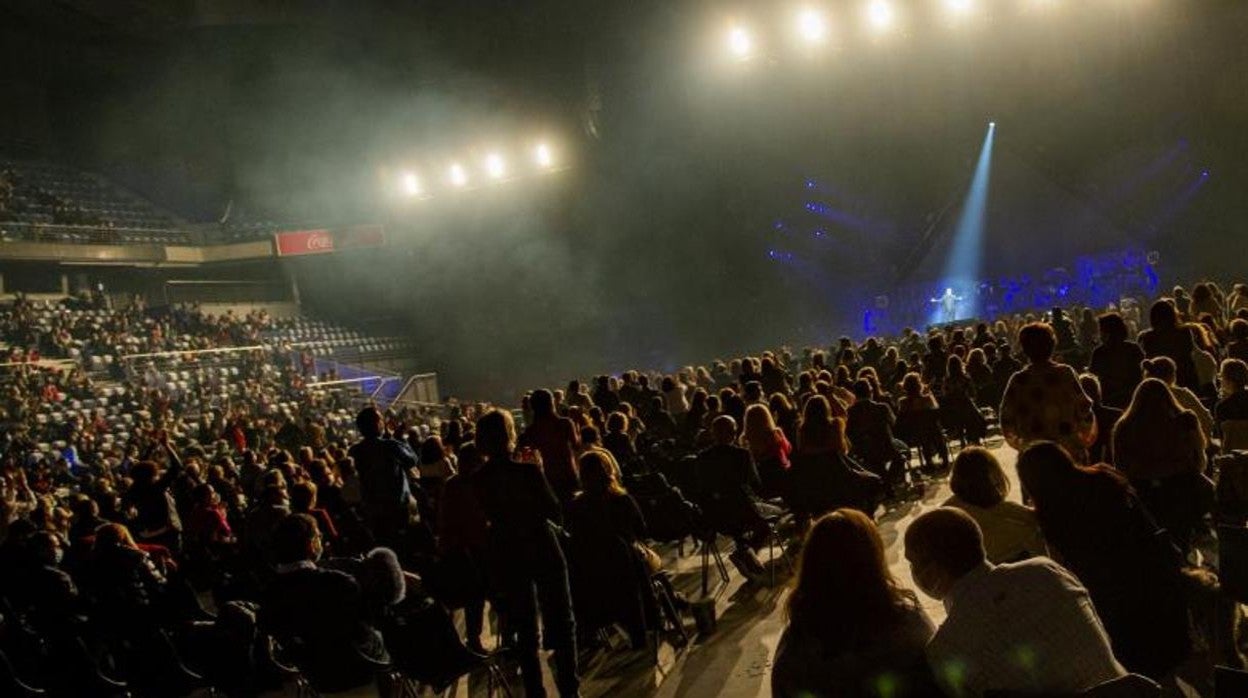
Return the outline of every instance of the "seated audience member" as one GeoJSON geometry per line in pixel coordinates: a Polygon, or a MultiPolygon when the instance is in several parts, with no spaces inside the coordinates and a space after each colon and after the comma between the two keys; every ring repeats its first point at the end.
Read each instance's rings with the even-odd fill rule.
{"type": "Polygon", "coordinates": [[[958,508],[970,515],[980,527],[988,561],[997,564],[1045,555],[1047,551],[1034,512],[1027,507],[1006,499],[1011,485],[997,458],[988,450],[980,447],[969,447],[962,450],[955,459],[950,478],[950,486],[954,494],[941,505],[958,508]]]}
{"type": "Polygon", "coordinates": [[[934,466],[935,456],[940,455],[942,469],[950,464],[947,440],[939,420],[940,405],[919,374],[911,372],[905,375],[901,383],[902,396],[899,400],[896,429],[899,438],[909,445],[918,447],[924,456],[929,466],[934,466]]]}
{"type": "Polygon", "coordinates": [[[1018,465],[1019,479],[1031,496],[1048,548],[1086,587],[1110,637],[1116,657],[1130,670],[1160,681],[1188,656],[1191,646],[1182,559],[1171,542],[1159,530],[1123,475],[1108,466],[1079,466],[1061,446],[1051,442],[1039,442],[1020,454],[1018,465]]]}
{"type": "Polygon", "coordinates": [[[515,654],[519,664],[527,696],[545,697],[539,650],[538,614],[540,609],[543,640],[554,652],[556,682],[561,697],[577,696],[580,682],[577,672],[576,633],[569,588],[567,564],[552,525],[562,521],[560,502],[537,463],[516,461],[511,457],[516,444],[515,427],[510,413],[492,409],[476,421],[476,445],[486,461],[472,477],[476,496],[488,523],[487,574],[505,612],[506,623],[516,638],[515,654]]]}
{"type": "Polygon", "coordinates": [[[990,691],[1014,691],[1024,694],[1065,694],[1083,691],[1127,673],[1117,660],[1088,592],[1073,575],[1049,558],[1040,557],[996,566],[986,559],[981,533],[973,518],[958,508],[939,508],[917,517],[905,532],[904,547],[917,586],[926,594],[943,602],[948,614],[926,649],[932,671],[948,697],[981,696],[990,691]]]}
{"type": "Polygon", "coordinates": [[[759,403],[748,406],[745,413],[745,422],[742,437],[743,445],[747,447],[756,466],[760,479],[759,496],[770,498],[781,496],[784,490],[784,478],[790,466],[789,458],[792,447],[783,431],[777,426],[767,405],[759,403]]]}
{"type": "Polygon", "coordinates": [[[1214,416],[1222,436],[1222,453],[1228,453],[1237,449],[1248,449],[1248,363],[1240,359],[1232,358],[1223,361],[1220,370],[1220,398],[1215,407],[1214,416]]]}
{"type": "Polygon", "coordinates": [[[1145,378],[1156,378],[1168,386],[1178,404],[1184,409],[1190,411],[1195,414],[1207,443],[1213,438],[1214,419],[1209,409],[1205,407],[1200,398],[1190,389],[1177,385],[1175,381],[1176,373],[1174,362],[1169,357],[1162,356],[1157,358],[1147,359],[1141,364],[1145,378]]]}
{"type": "Polygon", "coordinates": [[[357,580],[345,572],[317,567],[322,553],[321,537],[315,521],[305,514],[292,514],[281,521],[273,532],[272,541],[276,575],[262,594],[258,616],[259,627],[274,637],[318,690],[337,691],[366,685],[375,678],[375,663],[387,663],[389,659],[380,634],[368,621],[368,608],[357,580]]]}
{"type": "Polygon", "coordinates": [[[832,416],[828,400],[821,395],[808,399],[799,433],[798,449],[790,470],[788,500],[792,509],[801,517],[815,517],[838,508],[853,508],[871,516],[882,499],[884,488],[880,477],[867,471],[849,457],[849,444],[845,434],[845,418],[832,416]]]}
{"type": "Polygon", "coordinates": [[[1176,306],[1176,300],[1163,298],[1158,300],[1150,307],[1149,316],[1150,329],[1141,333],[1138,341],[1146,356],[1150,358],[1166,357],[1175,363],[1177,385],[1195,391],[1198,387],[1198,383],[1193,355],[1196,346],[1191,329],[1180,321],[1179,310],[1176,306]]]}
{"type": "Polygon", "coordinates": [[[1123,411],[1104,404],[1099,380],[1094,374],[1086,373],[1079,376],[1079,383],[1085,393],[1093,403],[1092,408],[1096,423],[1096,439],[1089,448],[1089,463],[1113,463],[1111,448],[1113,429],[1122,415],[1123,411]]]}
{"type": "Polygon", "coordinates": [[[1206,466],[1205,441],[1195,414],[1179,406],[1170,390],[1160,380],[1149,378],[1139,384],[1131,403],[1118,422],[1113,434],[1114,466],[1126,476],[1158,524],[1169,531],[1177,543],[1186,548],[1193,530],[1213,505],[1213,483],[1203,474],[1206,466]]]}
{"type": "Polygon", "coordinates": [[[941,420],[950,433],[950,437],[963,440],[966,444],[979,444],[986,433],[986,421],[980,412],[976,401],[975,388],[971,378],[967,373],[962,358],[952,353],[947,360],[946,376],[942,384],[941,401],[941,420]]]}
{"type": "Polygon", "coordinates": [[[762,512],[766,507],[756,500],[761,483],[749,452],[736,444],[737,432],[735,419],[727,415],[721,415],[712,422],[711,429],[715,444],[698,454],[694,467],[694,499],[701,507],[708,524],[716,531],[732,537],[736,545],[729,558],[740,571],[750,579],[761,578],[764,568],[755,551],[766,542],[770,530],[762,512]]]}
{"type": "Polygon", "coordinates": [[[902,588],[890,573],[882,540],[873,522],[861,512],[841,508],[816,520],[804,539],[796,581],[786,605],[787,626],[778,644],[771,680],[772,694],[778,698],[805,698],[809,696],[873,696],[899,698],[931,695],[936,689],[923,655],[934,629],[913,592],[902,588]]]}
{"type": "Polygon", "coordinates": [[[628,418],[623,412],[613,412],[607,417],[606,424],[607,433],[602,439],[602,447],[609,451],[618,465],[625,473],[632,474],[636,471],[638,456],[633,440],[628,432],[629,422],[628,418]]]}
{"type": "Polygon", "coordinates": [[[577,622],[583,632],[589,632],[614,622],[622,623],[635,650],[646,645],[646,631],[658,617],[650,580],[650,572],[657,572],[661,562],[656,554],[644,545],[645,522],[637,503],[619,483],[609,453],[597,451],[584,454],[579,461],[582,489],[568,506],[566,526],[570,535],[569,562],[577,622]]]}
{"type": "Polygon", "coordinates": [[[1095,441],[1096,424],[1091,401],[1083,392],[1073,368],[1053,361],[1056,339],[1053,328],[1043,323],[1031,323],[1019,330],[1018,340],[1029,362],[1027,366],[1013,375],[1006,387],[1000,411],[1001,428],[1008,444],[1021,452],[1032,441],[1051,440],[1060,443],[1083,463],[1087,458],[1087,448],[1095,441]]]}
{"type": "Polygon", "coordinates": [[[1142,349],[1134,342],[1128,340],[1129,330],[1121,314],[1113,312],[1100,316],[1097,321],[1101,343],[1093,349],[1088,370],[1100,381],[1104,404],[1110,408],[1123,409],[1129,403],[1135,388],[1142,379],[1141,364],[1145,357],[1142,349]]]}
{"type": "Polygon", "coordinates": [[[894,437],[893,428],[897,419],[888,404],[874,400],[870,380],[859,379],[853,384],[854,404],[847,410],[846,433],[852,447],[852,453],[870,470],[883,478],[888,490],[904,481],[909,449],[898,443],[894,437]]]}
{"type": "Polygon", "coordinates": [[[318,490],[315,484],[309,481],[302,481],[294,484],[290,489],[290,509],[292,513],[300,513],[309,515],[316,521],[323,543],[331,548],[331,553],[338,538],[338,532],[332,518],[327,510],[319,506],[318,497],[318,490]]]}

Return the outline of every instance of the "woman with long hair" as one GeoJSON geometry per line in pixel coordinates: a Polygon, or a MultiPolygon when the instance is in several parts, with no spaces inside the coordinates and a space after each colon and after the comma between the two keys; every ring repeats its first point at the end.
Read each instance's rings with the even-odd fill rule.
{"type": "Polygon", "coordinates": [[[784,433],[776,424],[768,407],[764,404],[753,404],[746,408],[742,444],[749,450],[759,474],[761,484],[759,495],[767,499],[782,495],[784,476],[790,465],[789,456],[793,448],[784,433]]]}
{"type": "Polygon", "coordinates": [[[942,422],[952,431],[951,436],[963,439],[967,444],[978,445],[986,433],[986,422],[977,405],[975,388],[962,359],[956,354],[951,354],[947,360],[946,376],[942,388],[942,422]]]}
{"type": "Polygon", "coordinates": [[[570,538],[567,548],[575,615],[580,631],[592,631],[613,622],[620,622],[626,629],[635,648],[644,646],[646,629],[656,617],[657,609],[649,581],[649,573],[661,564],[661,559],[641,542],[645,534],[645,523],[638,504],[619,482],[616,475],[618,468],[608,451],[598,450],[585,453],[579,460],[582,489],[568,506],[566,523],[570,538]]]}
{"type": "Polygon", "coordinates": [[[772,674],[772,693],[779,698],[814,696],[889,696],[896,697],[930,695],[935,692],[924,656],[924,647],[935,631],[913,592],[902,588],[889,570],[880,536],[870,518],[853,509],[838,509],[818,519],[806,535],[794,586],[785,610],[787,625],[779,641],[772,674]]]}
{"type": "Polygon", "coordinates": [[[880,477],[869,472],[849,457],[850,445],[846,436],[846,421],[844,417],[834,416],[827,398],[817,394],[807,401],[799,434],[797,454],[791,460],[786,497],[791,509],[801,518],[817,516],[837,508],[850,507],[871,515],[881,500],[884,488],[880,477]]]}
{"type": "Polygon", "coordinates": [[[908,445],[919,448],[930,467],[934,465],[935,457],[940,456],[942,466],[947,467],[950,461],[946,438],[939,420],[940,404],[930,390],[919,373],[911,372],[905,375],[901,383],[901,396],[898,402],[898,418],[895,428],[897,436],[908,445]]]}
{"type": "Polygon", "coordinates": [[[1127,669],[1159,680],[1184,661],[1191,649],[1181,555],[1159,529],[1123,475],[1106,465],[1080,466],[1063,447],[1052,441],[1034,442],[1020,454],[1017,466],[1021,484],[1031,497],[1041,529],[1052,555],[1085,585],[1111,639],[1115,655],[1127,669]]]}
{"type": "Polygon", "coordinates": [[[1115,467],[1127,477],[1159,524],[1171,532],[1177,542],[1186,547],[1192,530],[1212,505],[1213,485],[1203,473],[1206,465],[1205,440],[1195,413],[1181,407],[1168,387],[1160,379],[1148,378],[1138,386],[1131,403],[1114,428],[1112,444],[1115,467]]]}

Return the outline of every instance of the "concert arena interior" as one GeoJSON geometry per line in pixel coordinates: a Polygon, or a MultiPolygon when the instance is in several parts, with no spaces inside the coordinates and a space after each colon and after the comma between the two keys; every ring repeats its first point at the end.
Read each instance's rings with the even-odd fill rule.
{"type": "Polygon", "coordinates": [[[1248,698],[1248,4],[1238,0],[688,0],[471,2],[464,0],[4,0],[0,27],[0,697],[294,696],[650,698],[1248,698]]]}

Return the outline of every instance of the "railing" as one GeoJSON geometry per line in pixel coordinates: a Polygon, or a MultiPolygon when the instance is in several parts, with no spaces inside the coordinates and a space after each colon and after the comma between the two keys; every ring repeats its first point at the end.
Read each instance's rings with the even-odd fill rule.
{"type": "Polygon", "coordinates": [[[109,227],[100,225],[75,225],[51,223],[0,222],[0,238],[7,240],[69,244],[119,245],[126,244],[190,244],[194,242],[192,233],[184,229],[162,228],[109,227]]]}

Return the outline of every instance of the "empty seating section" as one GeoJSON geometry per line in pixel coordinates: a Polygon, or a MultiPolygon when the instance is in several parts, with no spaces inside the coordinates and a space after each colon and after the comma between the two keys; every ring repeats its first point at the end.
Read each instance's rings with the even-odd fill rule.
{"type": "Polygon", "coordinates": [[[184,224],[148,202],[128,193],[96,176],[66,165],[39,161],[0,158],[0,228],[8,239],[36,239],[44,241],[75,243],[178,244],[187,242],[187,233],[177,229],[184,224]]]}
{"type": "Polygon", "coordinates": [[[304,318],[296,318],[279,322],[278,328],[268,334],[267,339],[272,342],[287,343],[294,349],[308,352],[318,358],[348,358],[356,356],[376,356],[395,355],[409,351],[411,347],[402,340],[394,337],[378,337],[370,336],[323,321],[304,318]]]}

